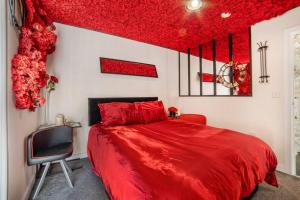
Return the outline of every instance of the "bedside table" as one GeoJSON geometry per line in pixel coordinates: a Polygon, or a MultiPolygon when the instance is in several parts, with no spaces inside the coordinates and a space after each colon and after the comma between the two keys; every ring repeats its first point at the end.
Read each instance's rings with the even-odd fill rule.
{"type": "Polygon", "coordinates": [[[68,126],[70,126],[72,128],[81,128],[82,126],[80,122],[65,122],[64,124],[60,125],[53,124],[43,125],[39,126],[37,130],[40,130],[48,128],[52,128],[65,125],[68,126]]]}
{"type": "Polygon", "coordinates": [[[194,114],[181,114],[178,119],[191,122],[198,123],[204,125],[206,125],[207,120],[205,116],[204,115],[194,114]]]}

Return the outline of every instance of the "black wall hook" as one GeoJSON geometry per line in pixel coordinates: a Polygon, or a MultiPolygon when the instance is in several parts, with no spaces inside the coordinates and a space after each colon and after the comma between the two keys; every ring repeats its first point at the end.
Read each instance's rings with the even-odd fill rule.
{"type": "Polygon", "coordinates": [[[258,50],[260,54],[260,64],[261,74],[259,78],[260,78],[260,83],[266,83],[264,82],[268,83],[268,78],[270,78],[270,77],[267,72],[267,66],[266,51],[268,47],[267,45],[267,41],[263,42],[260,42],[256,44],[259,46],[258,50]]]}

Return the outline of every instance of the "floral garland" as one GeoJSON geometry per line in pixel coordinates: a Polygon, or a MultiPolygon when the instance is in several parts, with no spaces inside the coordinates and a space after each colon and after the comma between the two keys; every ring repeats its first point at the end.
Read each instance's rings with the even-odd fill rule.
{"type": "Polygon", "coordinates": [[[41,89],[45,87],[49,79],[46,69],[46,65],[47,55],[53,53],[55,49],[55,45],[57,38],[55,32],[55,27],[51,19],[49,19],[39,0],[25,0],[26,10],[27,15],[24,23],[20,30],[18,53],[14,57],[12,60],[12,69],[11,67],[13,86],[12,90],[15,94],[16,100],[15,104],[17,109],[28,109],[31,111],[45,103],[45,98],[40,95],[41,89]]]}

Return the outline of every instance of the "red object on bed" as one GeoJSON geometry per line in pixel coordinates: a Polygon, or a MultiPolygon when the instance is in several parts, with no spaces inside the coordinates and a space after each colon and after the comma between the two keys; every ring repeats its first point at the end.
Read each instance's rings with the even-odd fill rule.
{"type": "Polygon", "coordinates": [[[167,115],[164,109],[164,106],[162,101],[150,101],[146,102],[136,102],[134,103],[136,108],[138,111],[142,116],[142,123],[148,123],[160,121],[167,120],[167,115]]]}
{"type": "Polygon", "coordinates": [[[181,120],[192,122],[197,123],[204,125],[206,125],[207,121],[205,116],[204,115],[194,114],[181,114],[179,117],[180,121],[181,120]]]}
{"type": "Polygon", "coordinates": [[[114,102],[110,103],[104,103],[98,104],[99,109],[101,114],[102,120],[102,125],[105,126],[110,126],[121,125],[130,124],[127,119],[129,114],[127,113],[131,113],[130,114],[135,111],[135,107],[133,103],[119,102],[114,102]]]}
{"type": "Polygon", "coordinates": [[[112,199],[125,200],[150,199],[157,200],[162,199],[217,200],[237,200],[249,196],[258,183],[265,181],[272,185],[277,186],[275,171],[277,163],[276,156],[267,144],[255,137],[229,130],[216,128],[180,120],[168,120],[154,123],[125,126],[105,127],[98,125],[91,126],[88,143],[88,155],[94,172],[101,177],[108,193],[112,199]]]}

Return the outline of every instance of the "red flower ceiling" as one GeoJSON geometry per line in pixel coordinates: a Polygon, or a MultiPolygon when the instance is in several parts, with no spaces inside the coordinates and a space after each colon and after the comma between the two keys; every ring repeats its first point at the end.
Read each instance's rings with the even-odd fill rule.
{"type": "Polygon", "coordinates": [[[156,45],[182,51],[186,51],[186,49],[195,47],[199,44],[205,43],[214,38],[219,38],[226,37],[229,33],[233,33],[263,20],[272,18],[281,14],[300,5],[300,0],[203,0],[204,4],[202,8],[196,12],[189,12],[185,10],[184,0],[116,0],[112,1],[102,0],[41,0],[48,14],[56,21],[62,23],[91,29],[156,45]],[[230,12],[231,16],[226,19],[221,18],[222,12],[230,12]]]}

